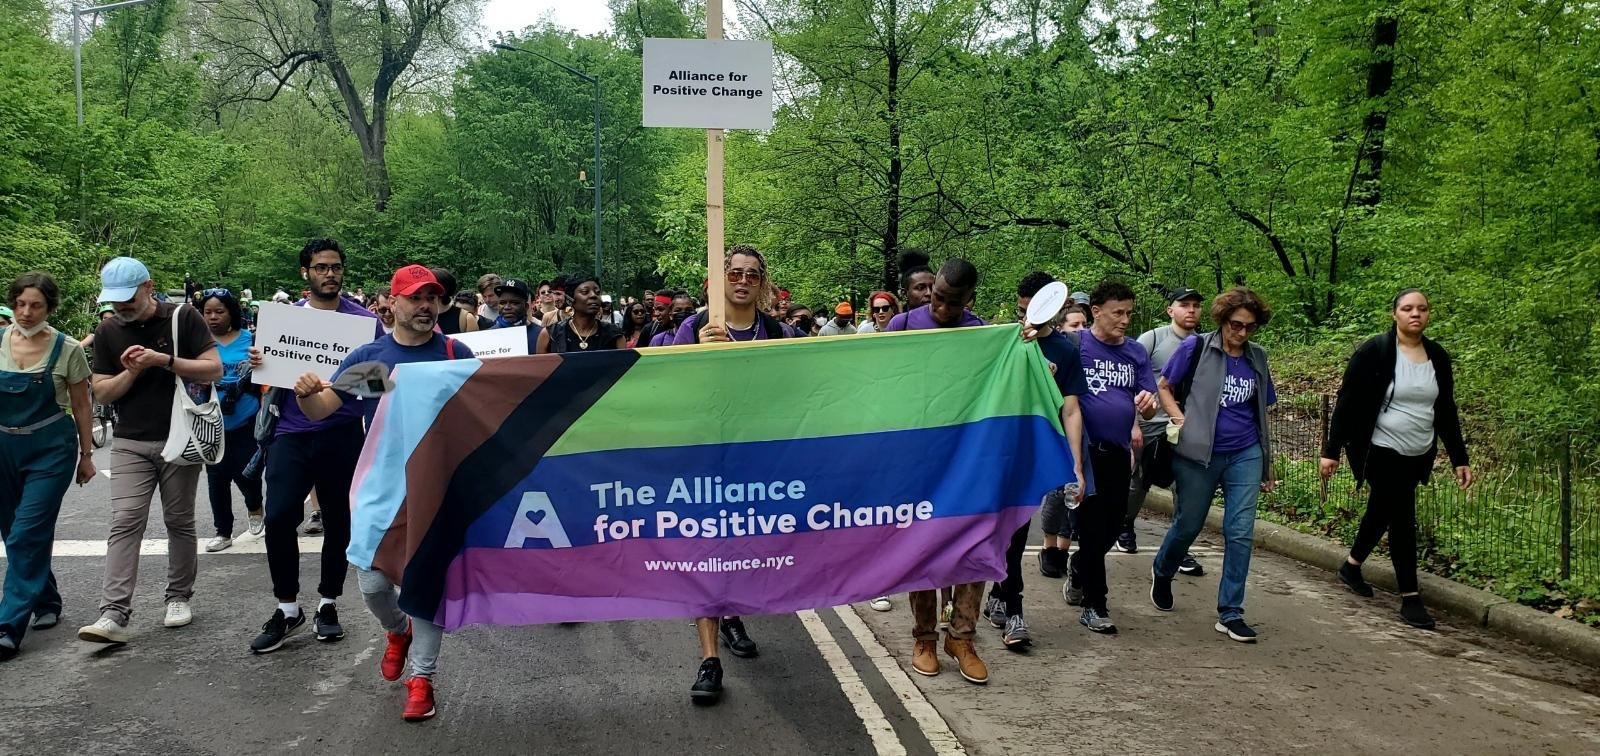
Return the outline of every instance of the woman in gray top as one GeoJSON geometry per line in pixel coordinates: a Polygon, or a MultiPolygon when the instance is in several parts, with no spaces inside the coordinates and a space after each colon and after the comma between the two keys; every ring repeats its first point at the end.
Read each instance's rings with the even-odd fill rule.
{"type": "Polygon", "coordinates": [[[1415,503],[1417,486],[1428,479],[1436,453],[1436,438],[1443,441],[1455,471],[1456,483],[1464,490],[1473,483],[1454,396],[1453,370],[1448,352],[1423,335],[1431,316],[1428,298],[1415,288],[1401,291],[1392,302],[1393,329],[1362,344],[1353,355],[1345,373],[1320,460],[1321,475],[1326,479],[1336,472],[1341,449],[1347,451],[1358,488],[1364,481],[1369,487],[1369,502],[1348,558],[1339,573],[1339,580],[1360,596],[1372,597],[1374,591],[1361,575],[1360,567],[1387,530],[1398,590],[1402,594],[1401,617],[1415,628],[1432,629],[1435,623],[1423,605],[1418,589],[1415,503]]]}

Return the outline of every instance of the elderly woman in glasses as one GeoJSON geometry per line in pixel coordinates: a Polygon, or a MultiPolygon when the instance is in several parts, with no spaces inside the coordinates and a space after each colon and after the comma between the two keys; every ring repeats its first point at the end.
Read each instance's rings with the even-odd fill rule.
{"type": "Polygon", "coordinates": [[[1266,414],[1277,399],[1264,348],[1251,342],[1251,336],[1271,319],[1271,311],[1256,293],[1241,287],[1217,295],[1210,313],[1219,330],[1186,338],[1169,360],[1159,382],[1161,401],[1179,433],[1173,462],[1176,514],[1153,563],[1152,601],[1161,612],[1174,610],[1171,583],[1185,554],[1205,523],[1214,491],[1221,485],[1224,501],[1224,558],[1218,593],[1216,630],[1237,642],[1254,643],[1257,634],[1244,620],[1245,585],[1253,549],[1253,530],[1258,494],[1274,489],[1266,414]]]}
{"type": "Polygon", "coordinates": [[[888,323],[900,310],[898,299],[893,294],[883,291],[879,291],[871,294],[868,299],[869,316],[860,326],[857,330],[858,334],[874,333],[884,331],[888,323]]]}

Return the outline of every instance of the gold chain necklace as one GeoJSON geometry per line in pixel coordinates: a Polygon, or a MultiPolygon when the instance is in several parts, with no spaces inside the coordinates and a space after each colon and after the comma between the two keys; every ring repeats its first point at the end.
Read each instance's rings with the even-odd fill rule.
{"type": "Polygon", "coordinates": [[[588,350],[588,339],[596,334],[600,329],[600,324],[597,319],[594,329],[587,335],[579,333],[575,324],[569,321],[569,328],[574,336],[578,337],[581,350],[588,350]]]}

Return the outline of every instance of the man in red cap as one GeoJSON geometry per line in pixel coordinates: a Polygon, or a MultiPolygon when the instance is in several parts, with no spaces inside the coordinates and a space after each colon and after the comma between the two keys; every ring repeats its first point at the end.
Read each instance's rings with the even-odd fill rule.
{"type": "MultiPolygon", "coordinates": [[[[438,314],[450,306],[443,298],[445,291],[432,272],[422,265],[407,265],[394,273],[391,289],[395,319],[394,332],[351,351],[334,374],[335,380],[352,366],[374,362],[382,363],[392,372],[395,365],[474,357],[469,348],[433,330],[438,314]]],[[[369,564],[357,564],[358,584],[368,609],[387,632],[387,647],[379,666],[382,677],[390,681],[398,680],[409,655],[412,671],[403,717],[407,721],[419,721],[433,717],[435,711],[432,681],[442,640],[442,629],[427,618],[409,617],[399,609],[395,584],[369,564]]],[[[316,420],[333,415],[344,407],[359,406],[370,427],[378,402],[377,398],[364,399],[332,389],[331,383],[312,373],[305,373],[295,385],[296,403],[309,419],[316,420]]],[[[352,514],[353,521],[364,521],[359,512],[352,514]]],[[[372,534],[364,533],[359,538],[369,538],[372,534]]]]}

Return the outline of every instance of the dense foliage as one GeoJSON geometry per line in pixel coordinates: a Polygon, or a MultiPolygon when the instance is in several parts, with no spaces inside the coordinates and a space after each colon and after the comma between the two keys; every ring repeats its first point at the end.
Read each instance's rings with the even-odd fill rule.
{"type": "MultiPolygon", "coordinates": [[[[809,303],[863,294],[893,279],[896,253],[911,245],[975,260],[986,277],[978,306],[987,317],[1008,313],[1011,285],[1026,270],[1044,267],[1083,289],[1105,275],[1123,276],[1152,292],[1146,315],[1159,312],[1155,287],[1185,284],[1210,292],[1241,282],[1265,292],[1281,315],[1262,336],[1279,354],[1285,376],[1331,377],[1356,339],[1382,326],[1388,299],[1400,285],[1421,285],[1435,296],[1438,336],[1459,356],[1464,392],[1482,417],[1592,431],[1600,422],[1600,113],[1600,8],[1552,0],[1487,3],[1460,0],[740,0],[732,11],[746,35],[773,38],[779,53],[779,111],[771,133],[731,135],[728,153],[728,237],[768,249],[781,282],[809,303]]],[[[117,253],[141,256],[172,286],[184,275],[264,291],[297,282],[292,253],[308,235],[336,235],[353,251],[357,279],[371,286],[402,260],[535,277],[592,267],[590,88],[540,57],[469,43],[471,0],[411,0],[389,3],[164,0],[103,15],[83,45],[86,126],[76,128],[66,16],[42,0],[0,0],[0,272],[42,267],[63,276],[74,302],[86,302],[97,262],[117,253]]],[[[640,39],[703,34],[703,8],[689,0],[612,0],[616,31],[589,38],[542,26],[505,39],[602,79],[605,280],[611,289],[697,284],[703,275],[703,135],[639,128],[640,39]]]]}

